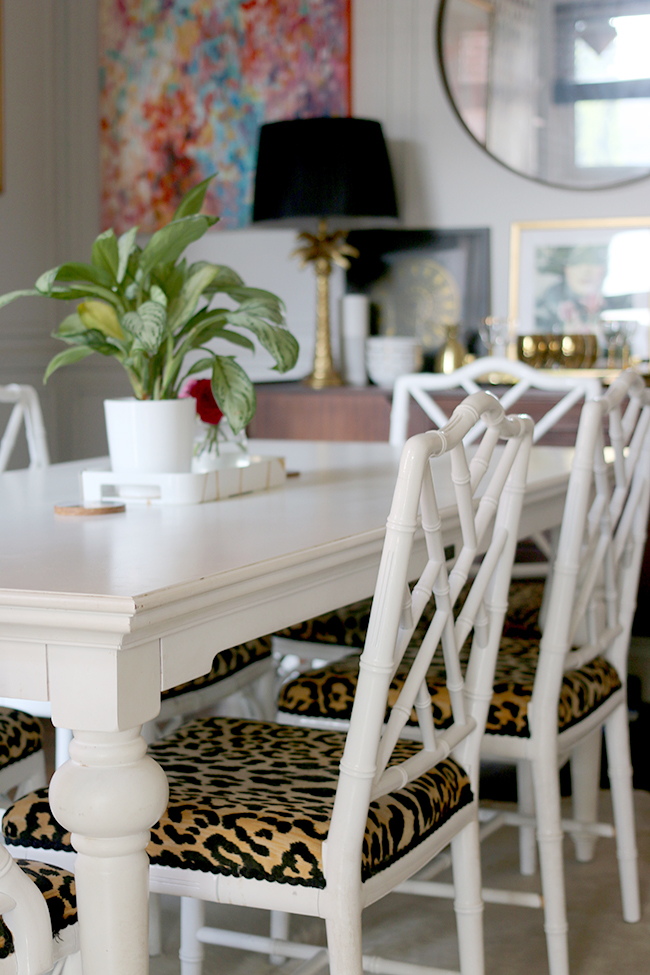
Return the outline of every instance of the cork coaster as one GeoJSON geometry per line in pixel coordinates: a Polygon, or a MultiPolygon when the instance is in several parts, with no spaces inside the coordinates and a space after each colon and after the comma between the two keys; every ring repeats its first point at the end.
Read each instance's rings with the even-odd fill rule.
{"type": "Polygon", "coordinates": [[[55,505],[54,510],[55,514],[67,516],[83,516],[102,515],[122,513],[126,511],[126,504],[119,502],[87,502],[89,503],[55,505]]]}

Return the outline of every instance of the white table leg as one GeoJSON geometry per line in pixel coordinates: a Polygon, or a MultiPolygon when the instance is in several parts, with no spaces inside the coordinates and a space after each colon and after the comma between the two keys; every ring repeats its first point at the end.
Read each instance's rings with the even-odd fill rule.
{"type": "Polygon", "coordinates": [[[56,771],[50,786],[50,800],[53,812],[61,824],[72,831],[72,842],[78,853],[75,872],[76,877],[82,958],[84,975],[146,975],[148,968],[148,858],[145,852],[149,837],[149,830],[166,808],[168,793],[166,778],[162,770],[146,753],[146,745],[138,727],[122,732],[75,731],[70,748],[70,760],[56,771]]]}

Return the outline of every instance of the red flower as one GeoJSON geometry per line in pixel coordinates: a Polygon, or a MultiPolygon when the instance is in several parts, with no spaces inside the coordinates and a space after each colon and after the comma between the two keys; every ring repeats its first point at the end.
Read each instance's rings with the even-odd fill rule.
{"type": "Polygon", "coordinates": [[[183,391],[181,395],[184,397],[192,397],[196,399],[196,406],[198,415],[203,422],[214,425],[219,423],[223,415],[213,396],[210,379],[198,379],[189,384],[183,391]]]}

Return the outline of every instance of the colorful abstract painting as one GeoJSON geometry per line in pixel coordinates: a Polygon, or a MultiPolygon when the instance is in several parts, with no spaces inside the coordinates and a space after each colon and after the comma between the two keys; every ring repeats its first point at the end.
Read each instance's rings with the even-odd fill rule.
{"type": "Polygon", "coordinates": [[[350,0],[100,0],[100,147],[103,226],[123,230],[135,224],[144,232],[151,232],[171,218],[181,196],[195,183],[217,172],[204,209],[221,217],[218,227],[237,228],[249,222],[259,124],[270,120],[349,115],[350,29],[350,0]]]}

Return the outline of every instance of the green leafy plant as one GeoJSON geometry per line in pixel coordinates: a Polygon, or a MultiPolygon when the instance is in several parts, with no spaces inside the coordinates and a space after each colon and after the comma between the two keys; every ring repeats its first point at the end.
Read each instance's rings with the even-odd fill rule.
{"type": "Polygon", "coordinates": [[[286,327],[283,302],[271,292],[247,286],[231,268],[202,261],[188,265],[182,255],[188,245],[201,237],[219,218],[200,213],[211,176],[186,194],[171,221],[152,235],[144,249],[137,244],[135,226],[118,237],[111,228],[98,236],[92,247],[91,264],[67,263],[41,274],[33,289],[15,291],[0,297],[0,308],[21,296],[40,296],[64,301],[79,300],[76,311],[66,316],[53,335],[70,346],[50,360],[43,382],[62,366],[77,362],[94,353],[113,356],[124,366],[137,399],[176,399],[189,376],[210,369],[213,395],[236,434],[253,418],[256,406],[254,385],[233,356],[215,354],[207,345],[214,339],[222,338],[242,348],[256,350],[251,336],[273,355],[276,371],[286,372],[296,364],[299,343],[286,327]],[[232,307],[213,307],[215,296],[227,296],[232,307]],[[188,366],[185,357],[195,352],[188,366]]]}

